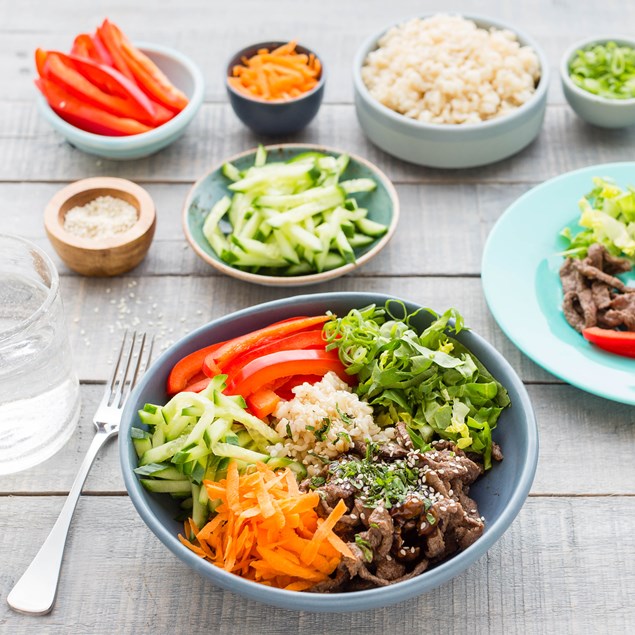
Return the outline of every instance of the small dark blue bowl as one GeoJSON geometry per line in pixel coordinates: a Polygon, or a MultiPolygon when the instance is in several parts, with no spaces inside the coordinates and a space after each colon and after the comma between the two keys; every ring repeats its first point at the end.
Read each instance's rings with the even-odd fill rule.
{"type": "Polygon", "coordinates": [[[288,100],[273,100],[269,101],[249,97],[235,90],[227,81],[232,75],[233,67],[241,64],[243,58],[250,58],[263,48],[271,50],[286,43],[281,41],[270,41],[252,45],[241,50],[232,57],[226,69],[225,83],[230,102],[235,113],[242,122],[256,133],[265,136],[278,136],[291,134],[299,131],[308,125],[316,115],[320,107],[324,93],[325,77],[324,66],[321,57],[314,52],[301,45],[296,45],[296,52],[303,54],[313,54],[322,64],[321,72],[318,83],[314,88],[298,97],[288,100]]]}

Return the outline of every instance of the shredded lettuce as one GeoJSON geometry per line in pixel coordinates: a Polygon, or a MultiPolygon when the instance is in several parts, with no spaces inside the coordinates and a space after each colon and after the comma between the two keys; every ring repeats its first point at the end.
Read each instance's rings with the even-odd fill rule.
{"type": "Polygon", "coordinates": [[[595,188],[579,201],[581,213],[579,224],[583,230],[574,235],[569,226],[560,233],[569,241],[569,247],[562,255],[578,258],[586,257],[589,246],[594,243],[602,243],[613,256],[627,257],[635,261],[635,188],[628,186],[625,191],[618,186],[610,178],[593,177],[595,188]]]}
{"type": "Polygon", "coordinates": [[[440,316],[430,309],[420,309],[410,315],[401,301],[389,301],[385,307],[369,306],[360,310],[354,309],[341,318],[333,317],[324,327],[328,350],[336,349],[349,374],[356,374],[359,382],[355,392],[373,407],[379,425],[392,425],[402,420],[407,424],[413,444],[421,450],[428,449],[430,442],[436,438],[451,440],[462,449],[483,455],[485,470],[491,467],[492,438],[491,434],[503,409],[510,403],[507,391],[469,350],[448,333],[457,334],[465,328],[463,318],[456,309],[449,309],[440,316]],[[433,314],[434,321],[420,334],[412,325],[412,320],[421,310],[433,314]]]}

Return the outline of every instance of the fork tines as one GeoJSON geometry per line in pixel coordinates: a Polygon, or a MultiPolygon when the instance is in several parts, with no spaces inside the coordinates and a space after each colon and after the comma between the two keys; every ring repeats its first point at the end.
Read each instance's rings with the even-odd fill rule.
{"type": "Polygon", "coordinates": [[[107,405],[117,408],[121,408],[137,382],[149,366],[154,342],[154,336],[148,337],[145,332],[138,333],[134,331],[130,332],[125,331],[118,357],[106,388],[109,394],[107,405]]]}

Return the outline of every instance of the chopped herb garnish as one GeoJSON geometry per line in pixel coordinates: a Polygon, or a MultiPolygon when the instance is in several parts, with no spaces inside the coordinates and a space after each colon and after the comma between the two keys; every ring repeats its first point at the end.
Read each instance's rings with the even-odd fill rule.
{"type": "Polygon", "coordinates": [[[286,426],[286,430],[287,436],[291,438],[293,435],[292,436],[292,431],[289,423],[287,423],[286,426]]]}
{"type": "MultiPolygon", "coordinates": [[[[322,422],[323,425],[317,430],[315,430],[314,434],[315,438],[319,441],[324,441],[329,430],[331,425],[331,420],[328,418],[324,418],[322,422]]],[[[308,430],[308,425],[307,428],[308,430]]]]}
{"type": "Polygon", "coordinates": [[[349,459],[331,463],[329,471],[334,480],[339,479],[346,481],[358,491],[357,495],[367,507],[376,507],[381,504],[386,510],[402,502],[412,493],[420,491],[421,486],[419,469],[415,467],[409,467],[404,460],[400,460],[389,463],[373,460],[372,452],[367,449],[367,454],[365,459],[349,459]]]}
{"type": "Polygon", "coordinates": [[[341,411],[338,404],[336,404],[336,410],[340,418],[340,420],[348,426],[352,426],[354,423],[353,417],[351,417],[351,415],[344,413],[341,411]]]}
{"type": "Polygon", "coordinates": [[[311,478],[310,483],[310,488],[313,489],[317,488],[324,484],[327,480],[323,477],[317,476],[311,478]]]}
{"type": "Polygon", "coordinates": [[[343,431],[342,431],[337,434],[338,438],[341,438],[348,442],[349,444],[353,442],[352,441],[351,437],[347,432],[343,431]]]}
{"type": "Polygon", "coordinates": [[[308,425],[304,428],[309,431],[314,431],[315,429],[315,427],[311,425],[308,425]]]}
{"type": "Polygon", "coordinates": [[[307,452],[307,455],[313,456],[315,457],[323,463],[325,463],[325,464],[330,462],[330,458],[322,456],[312,451],[308,451],[310,452],[307,452]]]}
{"type": "Polygon", "coordinates": [[[371,547],[369,542],[361,538],[360,534],[355,534],[355,543],[358,545],[364,556],[364,558],[368,563],[372,562],[373,558],[373,551],[371,547]]]}
{"type": "Polygon", "coordinates": [[[430,525],[432,525],[436,524],[436,519],[434,515],[432,513],[428,512],[426,515],[426,519],[430,525]]]}

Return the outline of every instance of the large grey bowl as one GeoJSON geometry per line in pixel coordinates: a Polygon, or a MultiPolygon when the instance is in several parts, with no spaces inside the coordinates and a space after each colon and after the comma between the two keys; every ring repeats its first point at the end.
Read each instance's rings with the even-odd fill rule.
{"type": "Polygon", "coordinates": [[[353,65],[353,78],[356,113],[360,124],[370,141],[386,152],[406,161],[425,166],[440,168],[466,168],[484,165],[504,159],[520,151],[535,139],[541,128],[544,117],[549,79],[549,64],[543,51],[533,39],[511,26],[492,19],[471,15],[462,15],[483,28],[508,29],[516,34],[521,45],[530,45],[537,54],[541,68],[541,75],[536,91],[530,100],[511,113],[479,123],[469,124],[446,124],[426,123],[404,116],[383,105],[371,95],[361,76],[361,69],[368,54],[377,47],[377,42],[389,28],[407,21],[403,19],[367,39],[358,50],[353,65]]]}
{"type": "MultiPolygon", "coordinates": [[[[216,320],[198,329],[169,348],[149,369],[129,399],[123,414],[119,438],[120,459],[125,484],[133,503],[141,517],[155,535],[183,562],[216,585],[258,601],[288,609],[333,612],[365,610],[403,601],[431,590],[458,575],[483,555],[500,538],[519,512],[532,485],[538,457],[538,434],[532,407],[523,384],[510,365],[490,344],[473,332],[464,331],[458,337],[506,387],[513,405],[503,413],[494,434],[495,439],[502,447],[505,458],[471,488],[471,493],[487,523],[483,536],[465,551],[415,578],[386,587],[349,593],[321,594],[302,593],[270,588],[226,572],[195,555],[178,541],[177,536],[183,525],[173,520],[178,511],[171,497],[151,494],[142,487],[133,471],[138,462],[130,436],[131,427],[141,427],[136,413],[146,402],[163,403],[167,400],[165,385],[170,369],[183,356],[214,342],[227,339],[292,316],[319,314],[330,309],[338,315],[374,303],[382,306],[391,296],[373,293],[327,293],[291,297],[251,307],[216,320]]],[[[415,326],[423,327],[430,322],[430,315],[422,312],[416,319],[415,326]]],[[[415,310],[419,306],[406,301],[408,310],[415,310]]]]}

